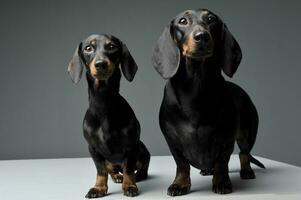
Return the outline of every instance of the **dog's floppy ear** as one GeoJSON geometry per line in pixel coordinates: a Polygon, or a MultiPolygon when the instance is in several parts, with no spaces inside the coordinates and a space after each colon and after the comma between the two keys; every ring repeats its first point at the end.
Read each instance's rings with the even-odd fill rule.
{"type": "Polygon", "coordinates": [[[80,55],[80,51],[82,44],[81,42],[79,46],[75,51],[73,57],[69,63],[68,68],[68,72],[71,78],[71,79],[75,84],[79,82],[81,78],[83,70],[84,65],[80,55]]]}
{"type": "Polygon", "coordinates": [[[131,82],[133,79],[138,69],[138,67],[135,61],[131,55],[126,45],[124,44],[122,44],[122,56],[120,65],[122,70],[123,74],[127,80],[131,82]]]}
{"type": "Polygon", "coordinates": [[[154,51],[152,58],[152,63],[157,72],[165,79],[171,78],[177,71],[178,67],[179,67],[180,57],[180,52],[175,42],[172,38],[170,29],[171,25],[170,24],[165,27],[165,28],[156,45],[154,51]]]}
{"type": "Polygon", "coordinates": [[[223,27],[221,53],[221,66],[223,71],[227,76],[232,77],[236,71],[240,63],[242,58],[242,54],[241,49],[239,45],[228,29],[226,25],[224,23],[223,27]]]}

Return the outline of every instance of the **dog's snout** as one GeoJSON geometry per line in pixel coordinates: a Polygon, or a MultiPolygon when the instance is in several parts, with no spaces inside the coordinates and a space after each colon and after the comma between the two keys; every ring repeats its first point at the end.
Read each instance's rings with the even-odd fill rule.
{"type": "Polygon", "coordinates": [[[95,64],[95,68],[98,70],[103,70],[103,71],[107,70],[107,66],[108,66],[106,62],[102,60],[98,60],[100,61],[96,61],[95,64]]]}
{"type": "Polygon", "coordinates": [[[194,37],[195,42],[196,41],[200,41],[202,36],[203,32],[196,32],[193,37],[194,37]]]}
{"type": "Polygon", "coordinates": [[[210,36],[208,32],[204,31],[196,31],[193,35],[194,40],[197,42],[204,41],[204,42],[208,42],[210,38],[210,36]]]}

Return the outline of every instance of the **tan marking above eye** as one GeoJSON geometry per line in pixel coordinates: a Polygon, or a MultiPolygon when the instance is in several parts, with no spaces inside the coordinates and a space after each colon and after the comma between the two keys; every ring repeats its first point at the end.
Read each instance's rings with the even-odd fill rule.
{"type": "Polygon", "coordinates": [[[192,10],[187,10],[183,13],[186,15],[193,13],[192,12],[192,10]]]}
{"type": "Polygon", "coordinates": [[[95,45],[96,45],[96,40],[95,39],[91,41],[90,44],[95,45]]]}
{"type": "Polygon", "coordinates": [[[206,17],[209,13],[209,12],[205,10],[206,11],[202,11],[200,14],[202,19],[204,19],[204,17],[206,17]]]}

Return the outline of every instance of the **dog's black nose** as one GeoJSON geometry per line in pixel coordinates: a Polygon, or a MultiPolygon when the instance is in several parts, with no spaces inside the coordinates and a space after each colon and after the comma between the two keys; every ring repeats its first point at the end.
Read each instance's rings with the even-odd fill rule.
{"type": "Polygon", "coordinates": [[[95,63],[95,67],[97,70],[101,70],[105,71],[107,69],[107,65],[106,62],[102,61],[96,61],[95,63]]]}
{"type": "Polygon", "coordinates": [[[209,32],[203,31],[196,31],[193,36],[193,37],[196,42],[200,42],[202,39],[204,42],[208,42],[210,38],[209,34],[207,33],[209,32]]]}

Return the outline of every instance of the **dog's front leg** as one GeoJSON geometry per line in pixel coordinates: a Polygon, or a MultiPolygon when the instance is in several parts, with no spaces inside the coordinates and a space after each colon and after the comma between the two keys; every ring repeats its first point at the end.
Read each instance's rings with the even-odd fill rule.
{"type": "Polygon", "coordinates": [[[173,182],[169,187],[167,193],[168,195],[173,196],[185,195],[185,194],[189,193],[191,185],[190,174],[190,167],[189,163],[185,162],[184,159],[180,158],[182,157],[179,153],[174,150],[171,149],[171,151],[177,166],[176,172],[176,176],[173,182]]]}
{"type": "Polygon", "coordinates": [[[222,153],[221,154],[216,161],[214,165],[213,175],[212,184],[212,191],[215,193],[221,194],[225,194],[232,193],[232,184],[229,177],[228,162],[229,164],[230,157],[233,150],[233,145],[231,145],[227,148],[222,149],[222,153]]]}
{"type": "Polygon", "coordinates": [[[105,159],[99,154],[91,147],[89,147],[89,151],[93,160],[97,170],[96,181],[95,186],[91,188],[88,192],[86,196],[86,198],[95,198],[102,197],[106,195],[108,190],[107,182],[108,178],[108,173],[105,166],[105,159]]]}

